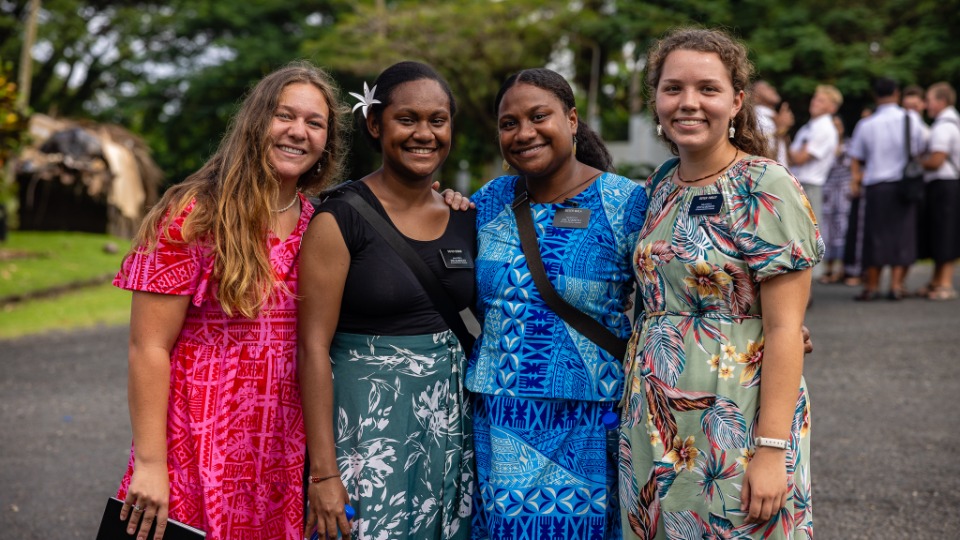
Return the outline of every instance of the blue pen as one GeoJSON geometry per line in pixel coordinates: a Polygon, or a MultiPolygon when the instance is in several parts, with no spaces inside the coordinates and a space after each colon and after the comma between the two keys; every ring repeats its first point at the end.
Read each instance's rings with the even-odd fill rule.
{"type": "MultiPolygon", "coordinates": [[[[351,521],[355,516],[355,511],[349,504],[345,504],[344,509],[345,515],[348,521],[351,521]]],[[[310,540],[320,540],[318,531],[314,530],[313,534],[310,540]]],[[[338,539],[341,536],[339,530],[337,535],[338,539]]]]}

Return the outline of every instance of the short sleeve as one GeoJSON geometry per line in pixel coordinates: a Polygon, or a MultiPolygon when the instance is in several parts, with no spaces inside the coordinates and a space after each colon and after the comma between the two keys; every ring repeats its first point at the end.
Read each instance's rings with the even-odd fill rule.
{"type": "Polygon", "coordinates": [[[645,221],[648,204],[648,196],[646,188],[635,184],[631,181],[627,180],[632,190],[626,200],[623,210],[623,225],[619,233],[623,236],[620,240],[620,245],[623,249],[627,259],[632,261],[633,254],[638,241],[641,230],[645,221]]]}
{"type": "Polygon", "coordinates": [[[133,252],[125,258],[121,268],[113,282],[116,287],[136,291],[175,295],[194,295],[194,305],[199,305],[207,288],[212,267],[212,259],[206,255],[206,251],[199,242],[184,242],[183,237],[183,225],[186,218],[193,209],[195,203],[191,202],[178,217],[172,220],[163,219],[159,227],[156,246],[152,249],[148,246],[137,246],[133,252]]]}
{"type": "Polygon", "coordinates": [[[514,188],[518,177],[514,176],[500,176],[489,181],[472,195],[471,200],[476,204],[477,224],[478,229],[494,219],[504,211],[504,205],[512,201],[514,188]]]}
{"type": "Polygon", "coordinates": [[[941,121],[936,123],[932,126],[928,149],[929,152],[941,152],[946,153],[949,157],[957,140],[960,139],[960,125],[949,121],[941,121]]]}
{"type": "Polygon", "coordinates": [[[798,181],[780,164],[767,160],[757,160],[747,165],[738,181],[732,183],[731,208],[735,242],[757,283],[784,273],[812,268],[822,259],[825,248],[811,207],[798,181]]]}
{"type": "Polygon", "coordinates": [[[859,161],[865,161],[866,154],[864,138],[864,124],[862,120],[855,127],[847,150],[850,157],[859,161]]]}

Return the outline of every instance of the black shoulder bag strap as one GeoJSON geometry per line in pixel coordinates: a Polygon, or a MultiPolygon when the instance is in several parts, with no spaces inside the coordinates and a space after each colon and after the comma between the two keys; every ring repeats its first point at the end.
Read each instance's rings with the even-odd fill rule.
{"type": "Polygon", "coordinates": [[[626,355],[627,341],[619,338],[609,330],[592,318],[567,302],[558,293],[548,279],[540,254],[538,242],[532,219],[528,193],[525,188],[525,182],[518,177],[515,188],[515,197],[512,206],[516,219],[523,253],[533,280],[543,300],[559,317],[569,324],[578,332],[608,352],[616,358],[622,361],[626,355]]]}
{"type": "Polygon", "coordinates": [[[439,280],[422,259],[401,236],[397,230],[392,226],[368,203],[359,195],[352,191],[344,191],[341,198],[358,212],[377,232],[403,260],[414,274],[435,307],[451,330],[457,337],[465,354],[469,355],[473,348],[476,338],[468,330],[450,295],[445,291],[439,280]]]}
{"type": "Polygon", "coordinates": [[[905,147],[907,158],[908,164],[913,158],[911,139],[910,118],[909,111],[905,111],[904,135],[905,139],[905,147]]]}

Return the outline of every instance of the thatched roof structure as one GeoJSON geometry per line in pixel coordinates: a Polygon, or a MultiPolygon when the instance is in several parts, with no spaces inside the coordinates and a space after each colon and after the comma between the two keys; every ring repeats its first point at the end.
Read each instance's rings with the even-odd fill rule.
{"type": "Polygon", "coordinates": [[[99,231],[129,237],[135,233],[147,209],[157,201],[163,174],[151,157],[149,147],[140,138],[118,125],[58,119],[35,113],[30,119],[29,128],[32,144],[23,150],[17,160],[16,171],[20,189],[20,222],[23,229],[65,229],[99,231]]]}

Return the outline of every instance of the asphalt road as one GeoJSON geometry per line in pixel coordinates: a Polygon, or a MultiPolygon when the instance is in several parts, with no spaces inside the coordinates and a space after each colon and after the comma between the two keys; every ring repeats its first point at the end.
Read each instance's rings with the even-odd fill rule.
{"type": "MultiPolygon", "coordinates": [[[[854,303],[851,298],[856,290],[839,285],[816,285],[807,323],[813,333],[816,350],[806,358],[805,372],[813,402],[813,491],[815,528],[818,540],[952,539],[960,537],[960,346],[960,301],[934,302],[917,299],[893,302],[854,303]]],[[[131,437],[126,405],[126,327],[101,329],[0,342],[0,539],[94,538],[107,497],[114,493],[125,467],[131,437]]],[[[910,282],[917,287],[929,274],[929,267],[913,271],[910,282]]]]}

